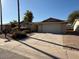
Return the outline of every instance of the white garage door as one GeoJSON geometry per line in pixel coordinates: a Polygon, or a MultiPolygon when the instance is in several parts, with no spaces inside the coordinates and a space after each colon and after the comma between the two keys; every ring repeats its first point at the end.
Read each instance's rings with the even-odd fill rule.
{"type": "Polygon", "coordinates": [[[50,24],[46,23],[48,24],[42,24],[40,28],[41,28],[40,31],[43,32],[56,33],[63,33],[64,32],[63,27],[61,23],[57,23],[56,25],[56,23],[50,24]]]}

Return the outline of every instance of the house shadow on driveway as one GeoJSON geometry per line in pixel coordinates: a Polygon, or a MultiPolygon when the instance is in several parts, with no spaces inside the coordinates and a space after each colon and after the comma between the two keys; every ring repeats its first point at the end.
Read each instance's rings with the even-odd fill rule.
{"type": "Polygon", "coordinates": [[[68,33],[51,33],[49,34],[61,35],[70,35],[79,36],[79,32],[70,32],[68,33]]]}
{"type": "Polygon", "coordinates": [[[59,46],[66,48],[67,48],[79,51],[79,48],[71,47],[72,46],[62,45],[57,43],[51,42],[44,40],[36,38],[30,37],[31,38],[35,40],[38,40],[44,42],[51,44],[53,44],[59,46]]]}
{"type": "MultiPolygon", "coordinates": [[[[64,46],[62,47],[65,47],[70,48],[70,49],[79,51],[79,32],[75,32],[71,33],[59,34],[53,33],[56,35],[61,35],[62,37],[64,46]]],[[[51,34],[53,34],[52,32],[51,34]]]]}
{"type": "Polygon", "coordinates": [[[79,36],[79,32],[74,32],[70,33],[66,33],[63,35],[70,35],[79,36]]]}

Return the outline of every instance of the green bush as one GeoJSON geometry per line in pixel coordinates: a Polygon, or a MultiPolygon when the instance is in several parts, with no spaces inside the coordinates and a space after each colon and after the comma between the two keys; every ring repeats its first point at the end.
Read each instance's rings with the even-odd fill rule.
{"type": "Polygon", "coordinates": [[[18,32],[14,32],[12,35],[12,38],[17,40],[26,38],[27,37],[26,33],[21,31],[16,31],[18,32]]]}

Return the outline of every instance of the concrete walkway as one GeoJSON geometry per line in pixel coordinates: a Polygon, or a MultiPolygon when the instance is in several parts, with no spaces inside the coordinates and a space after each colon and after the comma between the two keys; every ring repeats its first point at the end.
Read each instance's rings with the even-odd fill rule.
{"type": "Polygon", "coordinates": [[[7,39],[0,39],[0,48],[3,48],[16,53],[22,55],[26,57],[28,56],[28,58],[33,59],[79,59],[79,51],[78,50],[74,50],[76,49],[68,46],[64,46],[67,44],[64,44],[64,38],[66,38],[62,35],[53,34],[49,33],[33,33],[30,37],[24,40],[20,41],[16,41],[12,40],[10,42],[6,42],[6,43],[3,41],[7,39]]]}

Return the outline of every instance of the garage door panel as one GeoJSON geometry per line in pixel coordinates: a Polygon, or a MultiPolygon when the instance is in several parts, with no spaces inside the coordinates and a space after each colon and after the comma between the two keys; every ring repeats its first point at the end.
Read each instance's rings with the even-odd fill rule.
{"type": "Polygon", "coordinates": [[[42,31],[45,32],[57,33],[61,33],[62,31],[62,25],[60,24],[46,24],[42,26],[42,31]]]}

